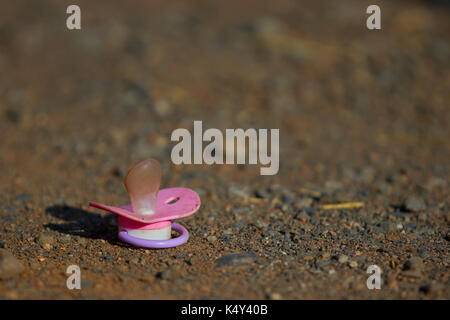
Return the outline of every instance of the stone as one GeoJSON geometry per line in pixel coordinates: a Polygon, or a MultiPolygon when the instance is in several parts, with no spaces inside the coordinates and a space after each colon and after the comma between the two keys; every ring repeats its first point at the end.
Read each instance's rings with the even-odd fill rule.
{"type": "Polygon", "coordinates": [[[428,283],[421,286],[420,285],[419,291],[422,292],[427,295],[436,295],[440,293],[445,289],[443,285],[442,284],[434,283],[428,283]]]}
{"type": "Polygon", "coordinates": [[[231,195],[243,198],[247,198],[249,196],[248,192],[244,189],[237,186],[230,186],[228,189],[229,194],[231,194],[231,195]]]}
{"type": "Polygon", "coordinates": [[[429,179],[425,187],[428,189],[441,188],[445,188],[447,187],[447,183],[445,179],[438,177],[433,177],[429,179]]]}
{"type": "Polygon", "coordinates": [[[172,111],[172,107],[169,101],[165,99],[159,99],[155,101],[154,106],[154,110],[158,115],[159,116],[163,118],[167,117],[171,112],[172,111]]]}
{"type": "Polygon", "coordinates": [[[421,198],[414,197],[410,197],[406,200],[405,204],[405,208],[409,211],[413,212],[417,212],[422,211],[426,209],[426,206],[424,202],[421,198]]]}
{"type": "Polygon", "coordinates": [[[5,249],[0,249],[0,279],[8,279],[13,278],[13,277],[18,275],[24,271],[24,267],[20,261],[16,258],[8,251],[5,249]]]}
{"type": "Polygon", "coordinates": [[[270,195],[267,191],[260,189],[259,189],[255,191],[255,197],[263,199],[271,197],[270,196],[270,195]]]}
{"type": "Polygon", "coordinates": [[[360,175],[361,181],[365,183],[369,183],[373,181],[376,173],[375,169],[369,166],[363,168],[360,175]]]}
{"type": "Polygon", "coordinates": [[[346,263],[348,260],[348,256],[343,254],[339,256],[338,261],[338,262],[344,264],[342,263],[346,263]]]}
{"type": "Polygon", "coordinates": [[[295,217],[294,218],[301,221],[301,222],[305,222],[309,220],[310,218],[308,214],[304,211],[303,210],[299,212],[295,215],[295,217]]]}
{"type": "Polygon", "coordinates": [[[406,270],[420,271],[423,270],[424,266],[422,259],[418,257],[414,257],[405,262],[403,269],[406,270]]]}
{"type": "Polygon", "coordinates": [[[272,300],[282,300],[282,296],[278,293],[270,293],[269,295],[269,299],[272,300]]]}
{"type": "Polygon", "coordinates": [[[16,208],[6,205],[4,205],[0,204],[0,214],[7,213],[11,215],[16,215],[17,213],[17,212],[16,208]]]}
{"type": "Polygon", "coordinates": [[[397,230],[398,230],[398,228],[397,223],[396,223],[392,221],[383,221],[378,224],[378,225],[382,230],[384,232],[391,232],[397,230]]]}
{"type": "Polygon", "coordinates": [[[42,233],[38,238],[38,242],[41,246],[43,248],[46,250],[50,250],[53,246],[54,242],[54,239],[52,235],[47,233],[42,233]]]}
{"type": "Polygon", "coordinates": [[[326,191],[329,192],[334,192],[340,190],[343,186],[343,184],[341,182],[333,180],[328,180],[330,181],[326,181],[325,186],[326,191]]]}
{"type": "Polygon", "coordinates": [[[180,274],[178,270],[172,267],[170,267],[160,272],[155,276],[158,278],[164,280],[173,280],[179,278],[180,274]]]}
{"type": "Polygon", "coordinates": [[[298,209],[303,209],[311,207],[313,203],[313,199],[311,198],[303,198],[295,202],[295,207],[298,209]]]}
{"type": "Polygon", "coordinates": [[[217,267],[230,266],[238,266],[251,264],[257,262],[257,257],[255,254],[251,253],[233,253],[231,254],[227,254],[223,256],[216,260],[216,265],[217,267]]]}
{"type": "Polygon", "coordinates": [[[17,202],[24,203],[30,198],[30,195],[28,194],[20,194],[20,195],[14,198],[13,201],[17,202]]]}
{"type": "Polygon", "coordinates": [[[62,236],[61,235],[60,241],[65,242],[71,241],[72,239],[71,235],[67,234],[62,236]]]}

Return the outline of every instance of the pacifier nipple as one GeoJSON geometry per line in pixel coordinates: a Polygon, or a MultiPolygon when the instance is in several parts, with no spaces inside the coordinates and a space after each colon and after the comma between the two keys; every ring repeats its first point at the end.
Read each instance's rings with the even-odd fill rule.
{"type": "Polygon", "coordinates": [[[142,161],[132,167],[128,172],[124,180],[125,186],[130,198],[133,211],[143,215],[151,215],[155,213],[157,204],[157,195],[161,181],[161,167],[158,161],[150,158],[142,161]]]}

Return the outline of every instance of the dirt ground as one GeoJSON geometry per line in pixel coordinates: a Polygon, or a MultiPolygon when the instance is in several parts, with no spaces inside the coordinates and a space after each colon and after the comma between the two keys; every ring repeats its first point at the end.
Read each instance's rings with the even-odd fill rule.
{"type": "Polygon", "coordinates": [[[0,248],[0,298],[10,299],[449,299],[449,244],[450,112],[448,103],[450,82],[450,7],[446,1],[374,1],[356,0],[334,1],[77,1],[82,13],[82,30],[69,31],[66,27],[66,7],[74,1],[3,1],[0,11],[0,248]],[[122,206],[129,201],[122,181],[129,167],[148,156],[159,160],[163,168],[162,188],[180,186],[196,189],[203,205],[195,215],[178,221],[191,232],[189,242],[177,248],[158,250],[135,248],[118,241],[116,216],[87,206],[90,201],[122,206]],[[276,176],[260,176],[259,165],[173,165],[170,156],[174,144],[169,137],[175,128],[193,129],[193,120],[203,120],[203,128],[280,128],[280,170],[276,176]],[[381,6],[382,30],[366,29],[366,6],[377,3],[381,6]],[[74,264],[81,267],[81,290],[66,289],[67,267],[74,264]],[[368,266],[377,264],[382,270],[381,290],[367,290],[368,266]],[[325,205],[361,201],[363,208],[331,209],[325,205]]]}

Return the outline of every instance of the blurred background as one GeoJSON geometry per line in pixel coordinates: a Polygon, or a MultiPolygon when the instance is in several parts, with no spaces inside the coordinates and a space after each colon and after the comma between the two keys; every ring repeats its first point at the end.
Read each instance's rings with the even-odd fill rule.
{"type": "MultiPolygon", "coordinates": [[[[136,281],[140,284],[130,297],[177,298],[217,297],[222,298],[357,298],[370,297],[362,279],[367,260],[387,266],[394,275],[418,248],[428,253],[421,258],[429,274],[406,280],[404,288],[394,280],[390,291],[377,292],[379,298],[426,297],[449,298],[448,292],[434,283],[448,281],[448,198],[450,118],[449,101],[450,14],[448,1],[368,1],[364,0],[324,1],[48,1],[1,2],[0,15],[0,214],[3,220],[2,245],[23,261],[26,274],[21,281],[0,282],[0,293],[7,298],[121,297],[113,289],[136,281]],[[88,200],[118,205],[129,201],[121,181],[129,166],[149,156],[158,159],[163,167],[162,187],[181,186],[195,188],[202,198],[202,208],[197,217],[186,221],[193,233],[192,243],[176,250],[182,262],[172,262],[173,251],[155,253],[158,259],[141,250],[132,252],[116,243],[113,217],[102,222],[105,215],[87,207],[88,200]],[[171,132],[177,128],[193,129],[193,120],[203,120],[203,128],[280,128],[280,170],[276,176],[260,176],[259,166],[203,166],[170,164],[171,132]],[[368,243],[367,257],[356,270],[342,269],[349,282],[337,281],[336,290],[324,290],[331,265],[319,266],[324,251],[339,256],[348,236],[368,243]],[[246,271],[224,275],[213,262],[224,252],[233,252],[254,241],[250,248],[260,256],[260,264],[247,271],[259,276],[251,281],[246,271]],[[82,262],[91,278],[82,293],[72,293],[55,282],[68,260],[82,262]],[[320,212],[321,204],[360,200],[366,204],[362,212],[329,214],[320,212]],[[373,243],[373,232],[393,233],[395,257],[375,251],[389,244],[373,243]],[[81,30],[66,29],[66,7],[73,3],[81,7],[81,30]],[[366,29],[366,8],[373,3],[381,7],[381,30],[366,29]],[[361,229],[341,236],[342,220],[359,222],[361,229]],[[39,238],[43,231],[51,235],[53,251],[44,249],[39,238]],[[228,224],[241,223],[236,229],[223,240],[221,228],[228,224]],[[102,287],[103,272],[110,272],[111,287],[102,287]],[[151,269],[151,278],[127,278],[144,271],[151,269]],[[161,275],[167,267],[174,267],[179,277],[161,275]],[[213,284],[217,275],[232,279],[226,284],[213,284]],[[59,244],[63,235],[71,235],[74,244],[59,244]],[[133,264],[127,255],[139,256],[146,264],[133,264]],[[312,235],[302,242],[294,239],[296,232],[312,235]],[[293,242],[280,253],[286,233],[293,242]],[[274,272],[264,260],[281,261],[274,272]],[[211,268],[195,269],[203,261],[211,261],[211,268]],[[299,226],[286,232],[287,225],[299,226]],[[189,260],[200,254],[199,262],[189,260]],[[97,212],[93,220],[87,212],[97,212]],[[270,279],[279,279],[269,286],[270,279]]],[[[354,246],[345,256],[359,252],[354,246]]]]}

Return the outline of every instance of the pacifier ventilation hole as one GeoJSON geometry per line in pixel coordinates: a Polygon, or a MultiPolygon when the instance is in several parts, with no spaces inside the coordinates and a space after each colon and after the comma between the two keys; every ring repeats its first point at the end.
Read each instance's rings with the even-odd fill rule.
{"type": "Polygon", "coordinates": [[[166,201],[167,202],[165,203],[170,205],[175,203],[179,201],[181,199],[178,197],[173,197],[169,199],[166,201]]]}

